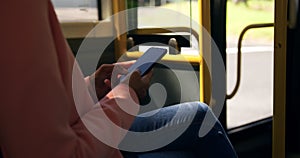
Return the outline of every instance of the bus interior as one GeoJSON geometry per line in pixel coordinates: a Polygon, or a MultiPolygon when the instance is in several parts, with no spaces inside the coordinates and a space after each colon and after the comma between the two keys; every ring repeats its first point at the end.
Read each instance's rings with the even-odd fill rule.
{"type": "Polygon", "coordinates": [[[207,103],[214,111],[228,134],[230,140],[240,158],[264,158],[269,157],[278,158],[289,157],[293,158],[300,157],[300,120],[297,113],[300,109],[297,99],[300,95],[299,77],[300,65],[299,41],[300,33],[299,4],[299,0],[143,0],[75,0],[52,0],[65,37],[85,75],[90,75],[96,68],[103,64],[136,59],[151,46],[168,48],[168,53],[154,69],[152,83],[158,83],[164,86],[166,93],[166,99],[163,105],[157,105],[156,100],[149,96],[142,104],[148,104],[152,98],[154,103],[149,110],[188,101],[199,101],[207,103]],[[254,15],[258,17],[250,17],[251,13],[246,13],[251,7],[257,10],[266,3],[270,16],[260,21],[258,19],[265,16],[264,12],[254,15]],[[243,19],[251,18],[257,20],[253,23],[243,23],[243,19]],[[266,40],[255,39],[256,35],[271,37],[266,40]],[[233,36],[229,29],[238,33],[233,36]],[[268,30],[266,36],[261,30],[268,30]],[[244,9],[234,10],[236,6],[244,9]]]}

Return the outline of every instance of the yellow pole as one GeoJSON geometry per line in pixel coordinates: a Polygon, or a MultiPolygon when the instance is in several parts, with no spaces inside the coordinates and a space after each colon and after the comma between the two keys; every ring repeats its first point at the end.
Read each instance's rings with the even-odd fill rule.
{"type": "Polygon", "coordinates": [[[211,31],[210,1],[206,0],[200,0],[198,1],[199,13],[199,24],[200,26],[199,39],[200,57],[201,59],[199,71],[200,85],[200,101],[203,102],[207,103],[208,105],[210,104],[211,96],[211,82],[209,69],[211,66],[211,39],[206,36],[204,36],[206,30],[209,35],[211,31]]]}
{"type": "Polygon", "coordinates": [[[126,4],[124,0],[114,0],[112,1],[113,5],[113,14],[115,15],[118,14],[118,15],[119,16],[114,16],[114,22],[115,32],[117,36],[114,43],[115,45],[115,60],[119,60],[117,59],[122,56],[122,54],[126,52],[127,48],[126,42],[127,38],[127,33],[120,33],[125,30],[126,30],[126,19],[125,14],[119,14],[118,13],[125,10],[126,8],[126,4]]]}
{"type": "Polygon", "coordinates": [[[288,9],[287,8],[288,4],[287,0],[275,0],[275,30],[274,35],[275,33],[274,54],[274,100],[273,123],[273,158],[285,158],[285,129],[286,107],[286,59],[287,25],[287,13],[288,9]]]}

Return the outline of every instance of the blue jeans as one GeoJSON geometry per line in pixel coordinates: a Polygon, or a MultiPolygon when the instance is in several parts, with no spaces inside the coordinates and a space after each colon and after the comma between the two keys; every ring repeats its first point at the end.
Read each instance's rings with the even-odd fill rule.
{"type": "Polygon", "coordinates": [[[145,113],[138,116],[129,130],[136,133],[131,134],[127,134],[120,146],[122,153],[125,158],[188,158],[199,157],[220,158],[218,157],[227,158],[233,158],[237,156],[223,128],[208,106],[202,103],[196,102],[191,102],[167,107],[154,111],[145,113]],[[201,137],[199,135],[200,126],[202,128],[209,128],[208,133],[201,137]],[[206,115],[212,116],[210,118],[213,123],[207,121],[203,122],[206,115]],[[152,131],[153,133],[148,136],[147,132],[152,131]],[[128,151],[122,151],[124,149],[128,151]]]}

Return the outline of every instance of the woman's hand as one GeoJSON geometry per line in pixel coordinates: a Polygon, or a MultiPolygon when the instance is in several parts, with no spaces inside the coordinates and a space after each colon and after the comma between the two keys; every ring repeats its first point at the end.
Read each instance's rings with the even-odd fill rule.
{"type": "Polygon", "coordinates": [[[153,72],[151,71],[142,77],[141,76],[140,72],[137,70],[132,73],[131,73],[130,77],[123,82],[123,83],[127,84],[135,91],[139,98],[140,99],[144,99],[146,97],[148,89],[149,88],[151,79],[153,72]]]}
{"type": "Polygon", "coordinates": [[[98,69],[90,78],[94,80],[96,93],[99,100],[105,96],[112,88],[112,85],[111,81],[117,81],[117,77],[120,75],[124,75],[127,74],[127,69],[126,69],[120,65],[114,64],[102,64],[98,69]],[[116,76],[112,76],[112,72],[115,71],[114,74],[118,74],[116,76]]]}
{"type": "Polygon", "coordinates": [[[135,63],[135,59],[131,61],[121,62],[113,64],[104,64],[100,66],[94,74],[90,76],[91,83],[94,83],[95,85],[95,89],[98,100],[99,100],[105,96],[117,83],[120,76],[121,75],[125,75],[127,74],[127,70],[131,65],[135,63]],[[116,74],[113,77],[112,74],[116,74]],[[114,82],[116,83],[112,83],[112,81],[114,82]]]}
{"type": "MultiPolygon", "coordinates": [[[[91,77],[92,80],[94,80],[96,93],[99,100],[105,96],[112,88],[118,84],[119,78],[121,75],[125,75],[128,73],[127,70],[131,65],[135,63],[135,61],[129,61],[125,62],[121,62],[113,64],[105,64],[101,65],[98,69],[91,77]]],[[[142,77],[140,73],[137,69],[136,71],[132,72],[130,76],[125,80],[122,82],[128,85],[135,91],[139,98],[139,99],[143,99],[147,94],[148,89],[150,85],[150,81],[152,76],[152,71],[151,71],[142,77]]]]}

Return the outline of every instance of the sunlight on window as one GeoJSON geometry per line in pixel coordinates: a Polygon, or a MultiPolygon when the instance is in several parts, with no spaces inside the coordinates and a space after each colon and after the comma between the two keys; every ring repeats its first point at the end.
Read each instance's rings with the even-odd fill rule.
{"type": "Polygon", "coordinates": [[[55,8],[56,13],[60,22],[82,22],[97,21],[98,19],[98,13],[97,4],[97,0],[51,0],[55,8]]]}
{"type": "MultiPolygon", "coordinates": [[[[235,96],[227,101],[227,123],[229,128],[235,127],[263,119],[273,115],[273,49],[274,27],[262,28],[250,30],[244,36],[242,49],[241,82],[239,90],[235,96]]],[[[227,2],[227,81],[227,93],[230,93],[235,85],[236,80],[237,50],[237,46],[238,38],[243,29],[250,24],[269,23],[274,23],[274,0],[257,0],[247,1],[247,3],[242,2],[235,4],[231,0],[227,2]]]]}

